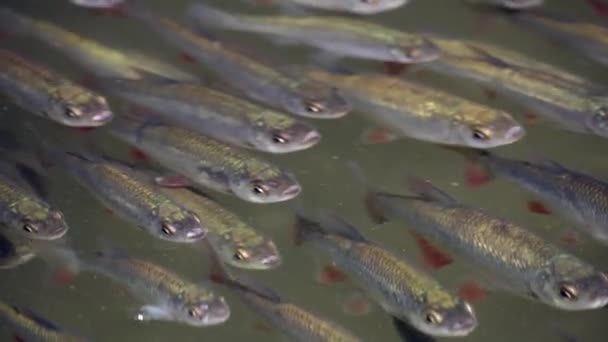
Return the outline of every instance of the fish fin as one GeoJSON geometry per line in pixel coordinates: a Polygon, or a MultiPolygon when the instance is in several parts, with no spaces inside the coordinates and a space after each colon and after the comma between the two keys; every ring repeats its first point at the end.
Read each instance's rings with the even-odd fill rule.
{"type": "Polygon", "coordinates": [[[446,253],[444,252],[428,240],[418,233],[412,232],[412,235],[422,254],[424,264],[433,269],[440,269],[453,263],[454,259],[446,253]]]}
{"type": "Polygon", "coordinates": [[[601,16],[608,16],[608,3],[605,2],[601,0],[587,0],[586,2],[588,3],[593,10],[593,12],[601,16]]]}
{"type": "Polygon", "coordinates": [[[351,316],[364,316],[370,313],[372,309],[372,303],[370,299],[364,294],[360,290],[356,290],[344,296],[341,300],[341,304],[344,314],[351,316]]]}
{"type": "Polygon", "coordinates": [[[363,201],[368,215],[372,221],[378,224],[382,224],[387,222],[389,220],[381,206],[378,202],[377,195],[379,192],[372,187],[369,182],[366,174],[362,167],[358,162],[354,161],[350,161],[348,164],[349,169],[353,175],[357,180],[359,182],[365,186],[366,190],[363,201]]]}
{"type": "Polygon", "coordinates": [[[323,234],[323,230],[320,226],[320,223],[308,217],[308,215],[304,212],[303,208],[298,207],[295,211],[295,221],[293,227],[293,241],[296,246],[300,246],[309,239],[316,234],[323,234]]]}
{"type": "Polygon", "coordinates": [[[446,204],[453,204],[457,203],[456,199],[442,190],[434,186],[430,181],[421,179],[413,176],[407,176],[407,182],[409,190],[420,196],[424,199],[431,201],[438,202],[446,204]]]}
{"type": "Polygon", "coordinates": [[[540,158],[537,162],[537,164],[555,171],[560,172],[569,172],[571,171],[559,163],[555,161],[545,158],[540,158]]]}
{"type": "Polygon", "coordinates": [[[327,233],[340,236],[357,242],[369,242],[356,228],[334,212],[326,210],[321,210],[318,215],[319,219],[320,227],[327,233]]]}
{"type": "Polygon", "coordinates": [[[581,239],[577,233],[575,232],[568,232],[560,238],[560,242],[565,245],[571,247],[579,245],[581,243],[581,239]]]}
{"type": "Polygon", "coordinates": [[[218,9],[203,2],[199,2],[190,6],[187,10],[187,16],[191,21],[194,24],[198,26],[208,27],[231,28],[240,27],[244,24],[245,19],[237,15],[234,15],[226,11],[218,9]]]}
{"type": "Polygon", "coordinates": [[[171,313],[166,309],[162,307],[153,305],[145,305],[140,307],[138,311],[135,315],[134,319],[138,321],[154,321],[152,320],[168,321],[172,319],[171,313]]]}
{"type": "Polygon", "coordinates": [[[464,171],[465,185],[470,188],[476,188],[486,184],[493,180],[495,177],[490,169],[482,160],[486,158],[492,158],[493,154],[487,151],[453,146],[441,146],[444,148],[459,153],[468,161],[464,171]]]}
{"type": "Polygon", "coordinates": [[[155,177],[155,182],[158,186],[172,188],[177,188],[190,187],[194,184],[189,179],[182,175],[178,174],[167,174],[169,175],[159,176],[155,177]]]}
{"type": "Polygon", "coordinates": [[[323,285],[330,285],[344,282],[348,280],[348,276],[336,266],[332,264],[328,265],[325,265],[317,272],[316,281],[323,285]]]}
{"type": "Polygon", "coordinates": [[[361,142],[368,145],[375,144],[381,144],[393,142],[399,138],[399,136],[389,129],[383,128],[371,128],[364,131],[361,136],[361,142]]]}
{"type": "Polygon", "coordinates": [[[212,281],[240,291],[253,294],[276,303],[282,302],[282,300],[278,294],[271,289],[262,285],[253,279],[245,275],[238,275],[232,274],[215,253],[211,253],[211,269],[209,277],[212,281]]]}
{"type": "Polygon", "coordinates": [[[541,215],[548,215],[552,214],[552,211],[548,208],[541,201],[535,200],[529,200],[527,203],[527,208],[530,212],[541,215]]]}
{"type": "Polygon", "coordinates": [[[409,323],[405,321],[393,316],[392,318],[393,324],[398,333],[402,340],[408,342],[408,341],[417,342],[434,342],[436,341],[432,336],[424,334],[414,327],[409,323]]]}
{"type": "Polygon", "coordinates": [[[488,291],[485,289],[478,283],[474,281],[466,281],[460,285],[457,292],[458,296],[467,301],[472,303],[481,301],[487,297],[488,291]]]}
{"type": "Polygon", "coordinates": [[[40,243],[34,246],[36,253],[48,266],[48,270],[44,278],[49,280],[49,283],[62,288],[66,288],[72,285],[76,276],[81,272],[83,265],[77,253],[72,248],[68,246],[66,240],[64,239],[58,241],[53,241],[53,244],[45,243],[40,243]]]}
{"type": "Polygon", "coordinates": [[[413,64],[408,64],[391,61],[387,61],[382,63],[382,66],[385,74],[395,76],[400,75],[405,71],[411,68],[413,64]]]}
{"type": "Polygon", "coordinates": [[[482,59],[486,61],[496,67],[499,68],[505,69],[512,68],[513,66],[507,62],[499,58],[492,55],[481,48],[472,44],[467,44],[468,49],[475,53],[476,54],[482,59]]]}
{"type": "Polygon", "coordinates": [[[17,34],[27,34],[32,28],[32,19],[13,10],[7,7],[0,7],[0,32],[6,35],[17,34]]]}

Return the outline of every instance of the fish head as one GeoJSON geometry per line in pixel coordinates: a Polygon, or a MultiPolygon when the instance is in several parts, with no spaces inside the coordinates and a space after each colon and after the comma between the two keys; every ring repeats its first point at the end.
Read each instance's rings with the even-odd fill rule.
{"type": "Polygon", "coordinates": [[[22,236],[29,239],[38,240],[53,240],[58,239],[64,236],[68,230],[68,226],[64,219],[63,215],[60,211],[49,208],[44,204],[32,199],[27,198],[17,202],[11,208],[10,223],[8,224],[22,236]]]}
{"type": "Polygon", "coordinates": [[[554,258],[547,267],[538,272],[531,286],[535,296],[545,303],[564,310],[586,310],[604,307],[608,302],[608,276],[605,274],[596,270],[591,266],[576,257],[568,255],[561,255],[554,258]]]}
{"type": "Polygon", "coordinates": [[[51,99],[51,105],[45,114],[64,125],[72,127],[97,127],[107,124],[114,116],[105,98],[76,86],[68,87],[61,87],[55,94],[55,98],[51,99]]]}
{"type": "Polygon", "coordinates": [[[350,0],[347,5],[350,12],[358,14],[362,14],[367,15],[376,14],[381,12],[390,10],[395,9],[407,3],[409,0],[350,0]]]}
{"type": "Polygon", "coordinates": [[[608,98],[601,98],[599,99],[593,99],[590,110],[590,117],[589,115],[586,124],[585,122],[587,128],[592,132],[600,136],[604,137],[608,137],[608,98]]]}
{"type": "Polygon", "coordinates": [[[255,140],[253,143],[256,148],[272,153],[288,153],[306,149],[316,145],[321,139],[320,133],[312,126],[308,124],[300,122],[296,122],[288,127],[281,129],[266,130],[255,136],[255,140]]]}
{"type": "Polygon", "coordinates": [[[230,188],[235,195],[243,200],[255,203],[274,203],[286,201],[295,198],[301,191],[301,187],[299,183],[292,174],[284,171],[279,171],[278,173],[272,172],[273,176],[263,177],[260,175],[251,175],[247,177],[235,177],[231,181],[230,188]]]}
{"type": "Polygon", "coordinates": [[[281,257],[275,244],[271,241],[258,235],[252,236],[238,236],[238,232],[225,237],[217,237],[221,240],[213,244],[216,251],[224,262],[232,266],[244,269],[261,270],[265,270],[278,267],[281,263],[281,257]]]}
{"type": "Polygon", "coordinates": [[[154,217],[153,220],[155,227],[154,234],[165,240],[184,243],[191,243],[202,239],[207,235],[208,229],[202,225],[201,220],[193,213],[177,205],[170,201],[166,201],[159,206],[153,213],[154,217]]]}
{"type": "Polygon", "coordinates": [[[292,93],[286,96],[283,100],[283,107],[291,113],[299,116],[320,119],[334,119],[342,117],[349,113],[352,109],[351,104],[345,100],[336,88],[328,86],[324,84],[315,82],[306,81],[299,84],[292,93]]]}
{"type": "Polygon", "coordinates": [[[497,112],[496,115],[488,116],[488,119],[476,121],[475,123],[469,123],[465,122],[461,124],[456,124],[458,135],[457,139],[459,144],[475,148],[490,148],[510,144],[522,139],[525,135],[525,128],[520,124],[507,113],[497,112]]]}
{"type": "Polygon", "coordinates": [[[407,37],[401,40],[398,44],[389,47],[389,57],[392,61],[405,64],[418,63],[424,63],[433,61],[439,58],[441,54],[441,50],[436,45],[426,38],[422,38],[415,36],[417,37],[407,37]]]}
{"type": "MultiPolygon", "coordinates": [[[[217,325],[226,322],[230,316],[230,309],[224,298],[205,291],[199,295],[184,302],[180,305],[177,314],[177,319],[190,325],[199,327],[217,325]]],[[[199,292],[195,290],[194,293],[199,292]]]]}
{"type": "Polygon", "coordinates": [[[450,337],[465,336],[471,333],[477,327],[478,322],[471,305],[459,299],[455,305],[444,307],[427,307],[420,311],[414,313],[409,317],[409,322],[420,331],[433,336],[446,337],[450,337]]]}

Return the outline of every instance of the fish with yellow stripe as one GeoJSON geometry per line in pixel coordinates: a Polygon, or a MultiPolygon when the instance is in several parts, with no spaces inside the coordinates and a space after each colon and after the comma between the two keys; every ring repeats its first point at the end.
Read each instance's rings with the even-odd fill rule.
{"type": "Polygon", "coordinates": [[[405,321],[424,333],[435,336],[467,336],[477,327],[477,319],[470,304],[452,294],[434,279],[403,259],[374,243],[369,241],[352,226],[334,215],[324,214],[319,221],[298,214],[296,225],[296,241],[301,242],[307,241],[332,257],[337,266],[346,271],[357,284],[389,314],[405,321]]]}

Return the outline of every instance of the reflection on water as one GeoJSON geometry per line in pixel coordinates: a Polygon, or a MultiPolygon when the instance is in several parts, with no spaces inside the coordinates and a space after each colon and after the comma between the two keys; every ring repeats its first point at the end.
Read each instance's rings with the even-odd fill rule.
{"type": "MultiPolygon", "coordinates": [[[[362,133],[376,127],[364,115],[356,112],[345,118],[333,121],[311,121],[324,136],[320,145],[308,150],[284,155],[258,154],[293,172],[303,187],[298,201],[303,207],[332,209],[344,216],[368,238],[425,266],[446,287],[469,298],[475,308],[480,327],[462,341],[605,341],[606,309],[577,312],[561,311],[501,292],[496,280],[455,256],[454,262],[440,269],[429,268],[419,241],[402,222],[391,222],[380,226],[373,223],[363,209],[364,188],[348,168],[349,161],[359,162],[370,180],[384,190],[406,193],[405,177],[409,174],[427,178],[463,202],[513,220],[603,270],[608,269],[603,246],[580,232],[571,221],[547,209],[527,192],[500,178],[478,188],[467,187],[463,178],[468,162],[457,154],[432,144],[405,138],[386,144],[365,145],[361,139],[362,133]]],[[[198,341],[283,340],[282,336],[268,327],[232,293],[224,287],[215,287],[231,305],[231,318],[226,324],[207,328],[197,328],[162,322],[141,323],[132,319],[141,304],[118,284],[88,273],[78,276],[68,288],[53,284],[48,265],[39,258],[18,268],[2,271],[1,300],[30,308],[73,332],[101,341],[198,341]]],[[[378,307],[358,311],[366,302],[352,302],[358,291],[352,283],[329,267],[331,261],[310,246],[294,246],[292,239],[293,203],[263,205],[248,203],[229,196],[214,194],[215,198],[265,235],[271,237],[282,254],[282,266],[271,271],[244,271],[274,289],[290,302],[301,305],[346,327],[366,341],[426,341],[398,325],[378,307]]],[[[499,19],[474,12],[456,1],[422,1],[418,0],[401,9],[365,19],[399,28],[488,41],[529,55],[605,85],[608,72],[573,49],[499,19]]],[[[79,250],[92,250],[105,241],[111,241],[127,249],[130,254],[153,261],[193,280],[209,284],[210,259],[204,249],[163,242],[145,234],[101,207],[95,199],[60,170],[50,169],[49,201],[62,210],[70,226],[69,243],[79,250]]],[[[520,105],[465,80],[414,70],[404,77],[513,113],[526,127],[527,135],[522,142],[495,149],[497,154],[520,159],[553,159],[566,166],[608,180],[608,164],[602,138],[568,132],[535,116],[520,105]]],[[[68,5],[66,0],[48,2],[5,0],[8,6],[29,15],[50,20],[72,30],[121,49],[138,49],[180,66],[196,75],[211,77],[209,73],[140,24],[126,17],[106,17],[68,5]]],[[[0,44],[46,64],[77,80],[87,81],[87,75],[60,54],[35,41],[0,32],[0,44]]],[[[308,63],[314,52],[308,48],[276,46],[260,36],[222,32],[222,37],[285,64],[308,63]]],[[[13,129],[24,142],[31,138],[23,126],[24,121],[35,120],[59,139],[60,132],[5,100],[0,104],[2,128],[13,129]]],[[[607,19],[596,14],[583,1],[549,0],[547,5],[583,20],[601,23],[607,19]]],[[[102,144],[104,152],[136,162],[139,157],[104,131],[86,132],[102,144]]],[[[180,18],[189,1],[158,1],[148,3],[164,13],[180,18]]],[[[355,69],[383,71],[382,63],[350,61],[340,62],[355,69]]],[[[238,1],[226,5],[215,0],[215,5],[240,11],[271,11],[247,6],[238,1]]],[[[10,332],[2,330],[2,340],[9,339],[10,332]]]]}

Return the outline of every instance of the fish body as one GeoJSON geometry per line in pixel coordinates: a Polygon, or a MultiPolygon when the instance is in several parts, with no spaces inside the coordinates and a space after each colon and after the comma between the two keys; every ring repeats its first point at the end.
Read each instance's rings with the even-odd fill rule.
{"type": "Polygon", "coordinates": [[[0,173],[0,223],[10,230],[25,238],[31,239],[50,240],[58,239],[64,236],[68,230],[68,226],[64,219],[63,214],[58,210],[53,208],[29,189],[22,181],[8,173],[0,173]]]}
{"type": "Polygon", "coordinates": [[[7,50],[0,50],[0,91],[20,107],[30,112],[68,126],[77,127],[95,127],[104,125],[112,119],[113,114],[104,98],[41,65],[30,62],[7,50]]]}
{"type": "Polygon", "coordinates": [[[340,221],[320,223],[299,216],[296,224],[297,236],[304,241],[309,241],[332,257],[336,265],[348,273],[354,281],[388,313],[411,324],[422,332],[435,336],[465,336],[472,332],[478,324],[470,305],[447,291],[438,282],[405,261],[381,247],[366,240],[345,222],[340,221]]]}
{"type": "Polygon", "coordinates": [[[89,340],[87,339],[70,334],[61,330],[53,324],[31,312],[0,301],[0,325],[7,326],[17,335],[18,339],[30,342],[84,342],[89,340]]]}
{"type": "Polygon", "coordinates": [[[228,145],[221,143],[187,129],[164,125],[148,125],[135,122],[130,122],[113,126],[113,133],[121,139],[137,147],[158,161],[167,168],[189,179],[196,184],[218,191],[232,194],[246,201],[257,203],[268,203],[284,201],[294,198],[300,193],[301,188],[295,177],[288,172],[228,145]]]}
{"type": "Polygon", "coordinates": [[[481,4],[486,5],[499,6],[505,9],[512,10],[527,10],[544,5],[544,0],[468,0],[466,1],[475,4],[481,4]]]}
{"type": "Polygon", "coordinates": [[[608,184],[589,175],[574,171],[552,162],[532,162],[508,159],[487,153],[479,155],[479,161],[489,169],[492,173],[506,178],[516,183],[541,198],[566,216],[578,223],[577,227],[597,240],[604,243],[608,243],[608,184]]]}
{"type": "Polygon", "coordinates": [[[213,138],[236,146],[274,153],[288,153],[309,148],[320,142],[321,134],[312,126],[276,111],[196,83],[146,80],[141,81],[121,80],[109,80],[104,87],[113,94],[126,99],[136,104],[155,109],[166,119],[213,138]]]}
{"type": "Polygon", "coordinates": [[[0,233],[0,270],[5,269],[10,269],[15,268],[29,261],[34,258],[36,254],[34,249],[30,240],[15,236],[0,233]]]}
{"type": "Polygon", "coordinates": [[[567,19],[539,11],[529,11],[531,12],[516,13],[508,17],[516,23],[533,29],[557,41],[571,46],[578,49],[592,59],[604,65],[608,65],[608,28],[604,26],[586,22],[567,19]]]}
{"type": "Polygon", "coordinates": [[[418,196],[404,196],[386,193],[375,193],[371,195],[375,204],[385,217],[402,219],[411,224],[412,229],[429,237],[456,252],[482,265],[501,281],[506,289],[523,296],[536,299],[551,306],[566,310],[583,310],[600,308],[608,302],[608,277],[597,271],[590,265],[574,256],[566,253],[518,225],[486,213],[481,210],[463,205],[439,190],[426,183],[418,196]]]}
{"type": "Polygon", "coordinates": [[[77,153],[48,150],[49,156],[71,176],[109,209],[127,221],[132,223],[158,238],[169,241],[184,243],[192,243],[203,239],[207,232],[207,228],[202,226],[199,218],[170,199],[155,186],[152,179],[126,165],[113,161],[77,153]]]}
{"type": "Polygon", "coordinates": [[[84,269],[99,273],[129,288],[130,292],[145,303],[135,318],[140,321],[157,320],[173,321],[195,326],[209,326],[223,323],[230,317],[230,310],[223,297],[217,295],[203,286],[193,283],[170,271],[160,266],[144,260],[131,257],[119,251],[107,249],[98,252],[95,256],[82,258],[84,269]]]}
{"type": "Polygon", "coordinates": [[[589,133],[608,138],[608,91],[584,79],[510,51],[486,44],[459,40],[451,40],[437,37],[431,40],[443,51],[443,56],[440,60],[424,64],[424,67],[442,73],[451,74],[477,82],[519,101],[524,105],[566,129],[581,133],[589,133]]]}
{"type": "Polygon", "coordinates": [[[404,136],[436,143],[466,146],[477,148],[489,148],[513,143],[524,136],[524,129],[508,113],[494,109],[418,84],[392,77],[375,74],[337,74],[314,70],[307,73],[308,77],[322,81],[339,88],[347,99],[360,111],[369,115],[370,119],[404,136]]]}
{"type": "Polygon", "coordinates": [[[351,13],[361,15],[371,15],[396,9],[408,3],[410,0],[387,0],[373,1],[347,0],[282,0],[282,4],[285,6],[290,6],[293,4],[300,6],[318,9],[342,12],[351,13]]]}
{"type": "Polygon", "coordinates": [[[291,78],[279,71],[276,66],[256,60],[227,47],[224,43],[206,38],[196,33],[184,25],[165,17],[157,16],[143,8],[134,0],[128,2],[129,12],[146,23],[168,41],[188,53],[206,66],[228,84],[250,98],[273,107],[283,109],[292,114],[306,117],[331,119],[341,117],[347,114],[351,108],[335,89],[318,83],[305,80],[291,78]]]}
{"type": "Polygon", "coordinates": [[[112,77],[134,79],[141,79],[148,73],[158,75],[175,80],[190,81],[195,81],[196,77],[172,65],[156,59],[135,50],[124,49],[118,50],[60,27],[50,22],[35,19],[25,16],[7,8],[0,8],[0,26],[8,32],[31,37],[62,53],[90,73],[99,77],[112,77]]]}
{"type": "Polygon", "coordinates": [[[206,240],[221,261],[232,266],[247,269],[263,270],[278,267],[281,263],[281,257],[274,242],[261,234],[241,219],[235,214],[203,194],[199,194],[187,189],[169,188],[163,188],[162,191],[178,203],[195,213],[209,230],[206,240]]]}
{"type": "Polygon", "coordinates": [[[323,318],[314,313],[310,312],[295,304],[287,302],[276,295],[270,295],[272,290],[264,288],[260,290],[252,289],[244,286],[236,289],[244,302],[263,319],[294,341],[311,342],[309,341],[322,342],[355,342],[361,340],[344,328],[333,322],[323,318]]]}
{"type": "Polygon", "coordinates": [[[358,19],[338,17],[292,16],[263,16],[232,14],[199,3],[191,6],[189,10],[189,14],[197,24],[206,27],[258,33],[281,39],[309,45],[339,56],[346,56],[373,60],[406,63],[420,63],[432,61],[439,57],[439,50],[422,35],[400,31],[358,19]]]}
{"type": "Polygon", "coordinates": [[[86,7],[91,8],[111,8],[122,4],[126,0],[70,0],[70,2],[78,6],[86,7]]]}

